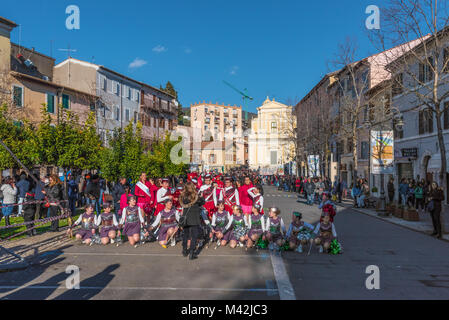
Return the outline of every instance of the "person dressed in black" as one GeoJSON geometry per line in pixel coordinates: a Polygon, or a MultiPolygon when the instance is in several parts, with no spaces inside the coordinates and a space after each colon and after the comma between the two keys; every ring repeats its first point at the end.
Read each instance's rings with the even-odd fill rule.
{"type": "Polygon", "coordinates": [[[189,260],[197,259],[198,253],[196,249],[198,238],[200,234],[201,230],[200,228],[201,224],[203,206],[205,202],[203,198],[199,196],[195,186],[192,182],[188,181],[186,185],[179,198],[180,203],[183,209],[182,215],[186,215],[186,222],[183,228],[183,256],[185,257],[189,256],[189,260]],[[190,246],[188,249],[188,243],[190,239],[190,246]]]}
{"type": "Polygon", "coordinates": [[[428,208],[431,215],[432,220],[434,229],[432,236],[437,236],[438,240],[442,238],[441,214],[442,208],[442,203],[445,199],[444,195],[444,191],[440,188],[438,186],[436,182],[432,182],[429,194],[428,202],[429,200],[428,208]]]}
{"type": "MultiPolygon", "coordinates": [[[[63,193],[61,181],[57,175],[51,175],[49,179],[49,184],[48,189],[47,187],[45,191],[41,191],[47,196],[49,203],[49,217],[57,217],[59,208],[59,203],[63,198],[63,193]]],[[[59,232],[59,220],[54,220],[56,221],[52,221],[50,230],[53,232],[59,232]]]]}
{"type": "Polygon", "coordinates": [[[37,204],[33,203],[35,200],[35,189],[33,189],[31,185],[30,185],[25,195],[24,201],[26,204],[25,203],[23,207],[24,215],[24,222],[30,222],[30,224],[26,225],[27,230],[27,234],[28,236],[32,236],[36,235],[36,229],[34,229],[34,223],[31,223],[35,218],[36,208],[37,204]]]}

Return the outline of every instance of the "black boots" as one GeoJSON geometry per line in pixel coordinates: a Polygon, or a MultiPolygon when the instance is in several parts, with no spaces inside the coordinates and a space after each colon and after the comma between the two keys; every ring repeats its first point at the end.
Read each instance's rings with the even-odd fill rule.
{"type": "Polygon", "coordinates": [[[189,254],[187,249],[183,248],[183,249],[182,253],[184,257],[187,257],[189,254]]]}
{"type": "Polygon", "coordinates": [[[192,260],[197,259],[198,256],[197,255],[195,250],[194,249],[190,249],[190,253],[189,260],[192,260]]]}
{"type": "Polygon", "coordinates": [[[10,226],[10,223],[9,216],[5,216],[5,226],[10,226]]]}

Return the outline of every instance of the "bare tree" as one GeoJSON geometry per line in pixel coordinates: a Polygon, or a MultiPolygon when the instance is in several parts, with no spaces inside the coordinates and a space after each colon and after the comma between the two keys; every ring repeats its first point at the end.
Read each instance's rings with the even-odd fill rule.
{"type": "Polygon", "coordinates": [[[446,158],[446,147],[444,141],[442,119],[443,114],[448,111],[449,104],[443,102],[449,98],[449,79],[447,75],[449,71],[449,24],[448,5],[447,1],[427,0],[392,0],[390,6],[383,11],[383,28],[373,36],[375,45],[381,47],[412,41],[412,45],[402,50],[396,55],[385,55],[391,70],[394,74],[393,93],[397,94],[401,93],[413,98],[411,102],[412,106],[408,111],[421,111],[427,118],[435,116],[438,142],[441,155],[441,169],[439,173],[439,180],[443,188],[447,188],[445,176],[447,171],[446,158]]]}

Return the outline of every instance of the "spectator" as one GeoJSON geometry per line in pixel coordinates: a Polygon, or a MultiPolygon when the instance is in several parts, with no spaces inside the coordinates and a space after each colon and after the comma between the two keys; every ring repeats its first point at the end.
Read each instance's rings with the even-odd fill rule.
{"type": "Polygon", "coordinates": [[[393,203],[394,199],[395,192],[394,183],[394,179],[392,178],[391,177],[388,183],[387,188],[389,203],[393,203]]]}
{"type": "Polygon", "coordinates": [[[119,214],[119,210],[120,211],[124,210],[122,209],[120,204],[122,195],[126,193],[125,187],[126,185],[126,178],[123,177],[119,179],[118,183],[114,186],[112,194],[114,200],[114,204],[115,214],[117,218],[119,214]]]}
{"type": "MultiPolygon", "coordinates": [[[[60,202],[63,198],[63,189],[62,184],[60,178],[54,174],[49,177],[49,185],[47,189],[42,192],[48,197],[48,200],[50,204],[49,209],[49,218],[58,216],[59,206],[58,206],[60,202]]],[[[50,231],[53,232],[59,232],[59,220],[54,220],[56,221],[52,221],[50,231]]]]}
{"type": "MultiPolygon", "coordinates": [[[[48,185],[49,184],[48,177],[46,180],[43,176],[41,180],[40,178],[40,183],[37,184],[35,188],[34,199],[36,201],[40,201],[36,205],[35,218],[36,220],[41,219],[47,217],[47,215],[48,209],[44,206],[45,194],[41,191],[44,191],[47,184],[48,185]]],[[[39,180],[39,176],[36,176],[36,179],[39,180]]]]}
{"type": "Polygon", "coordinates": [[[361,192],[360,187],[358,184],[359,183],[354,183],[351,191],[351,195],[354,200],[354,207],[358,207],[359,201],[358,202],[358,197],[359,197],[361,192]]]}
{"type": "Polygon", "coordinates": [[[95,206],[95,210],[97,215],[101,213],[100,206],[100,194],[101,192],[99,182],[99,177],[98,175],[94,175],[91,180],[86,187],[86,189],[85,193],[87,197],[87,200],[88,204],[92,204],[95,206]]]}
{"type": "Polygon", "coordinates": [[[443,189],[439,188],[436,182],[432,182],[429,194],[429,202],[428,207],[431,215],[434,231],[432,234],[432,237],[436,235],[438,239],[442,238],[441,215],[442,206],[442,202],[445,199],[443,189]]]}
{"type": "Polygon", "coordinates": [[[401,199],[402,206],[404,207],[406,206],[407,198],[408,188],[409,188],[405,178],[403,178],[399,186],[399,192],[401,199]]]}
{"type": "Polygon", "coordinates": [[[424,191],[422,183],[420,182],[414,191],[415,201],[415,206],[418,211],[419,215],[420,214],[421,210],[419,209],[424,210],[425,206],[424,199],[424,191]]]}
{"type": "MultiPolygon", "coordinates": [[[[4,206],[11,205],[16,203],[16,196],[18,192],[18,190],[16,186],[13,178],[9,177],[5,179],[5,183],[0,187],[0,191],[2,192],[3,196],[3,206],[4,206]]],[[[10,207],[3,207],[0,218],[0,222],[3,216],[5,217],[5,225],[8,226],[10,225],[10,221],[9,218],[13,211],[13,206],[8,206],[10,207]]]]}
{"type": "Polygon", "coordinates": [[[312,182],[310,178],[309,178],[307,182],[305,184],[305,190],[307,198],[307,203],[308,205],[312,205],[314,203],[315,189],[315,183],[312,182]]]}
{"type": "Polygon", "coordinates": [[[72,175],[67,185],[68,190],[68,194],[69,208],[71,211],[71,215],[74,216],[76,215],[76,200],[78,199],[79,193],[78,185],[75,180],[75,177],[72,175]]]}
{"type": "Polygon", "coordinates": [[[18,215],[22,217],[23,211],[22,213],[23,208],[22,204],[28,191],[30,187],[30,183],[27,179],[26,173],[22,173],[20,176],[20,180],[18,181],[16,185],[18,189],[18,205],[19,203],[18,210],[18,215]]]}

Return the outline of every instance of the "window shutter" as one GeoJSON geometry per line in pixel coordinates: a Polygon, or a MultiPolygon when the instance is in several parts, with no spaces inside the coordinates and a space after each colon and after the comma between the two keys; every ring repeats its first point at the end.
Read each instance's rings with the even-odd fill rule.
{"type": "Polygon", "coordinates": [[[62,97],[62,104],[64,109],[69,109],[69,107],[70,99],[68,95],[63,94],[62,97]]]}
{"type": "Polygon", "coordinates": [[[54,113],[54,96],[50,94],[47,94],[47,111],[50,113],[54,113]]]}

